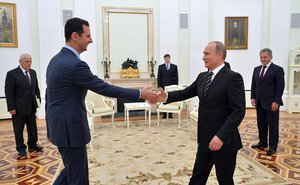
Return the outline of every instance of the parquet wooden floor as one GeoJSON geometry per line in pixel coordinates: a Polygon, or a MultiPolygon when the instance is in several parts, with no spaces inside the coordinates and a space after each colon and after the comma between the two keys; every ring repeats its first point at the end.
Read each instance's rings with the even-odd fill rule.
{"type": "MultiPolygon", "coordinates": [[[[45,185],[50,183],[60,161],[60,156],[56,149],[56,147],[49,143],[46,137],[45,120],[38,120],[39,143],[45,147],[43,151],[35,153],[35,152],[29,154],[28,157],[20,158],[17,157],[17,153],[15,149],[14,136],[13,134],[11,120],[0,120],[0,184],[15,184],[26,185],[30,184],[39,185],[45,185]]],[[[266,151],[257,150],[251,148],[251,145],[258,142],[255,109],[248,109],[245,117],[240,127],[240,131],[242,138],[244,147],[242,150],[243,153],[251,157],[296,185],[300,185],[300,114],[291,114],[284,112],[280,112],[280,143],[276,155],[270,156],[265,155],[266,151]]],[[[139,119],[144,119],[144,117],[135,117],[130,120],[139,119]]],[[[124,118],[116,118],[116,121],[124,120],[124,118]]],[[[152,119],[156,119],[156,117],[152,115],[152,119]]],[[[26,132],[23,136],[27,137],[26,132]]]]}

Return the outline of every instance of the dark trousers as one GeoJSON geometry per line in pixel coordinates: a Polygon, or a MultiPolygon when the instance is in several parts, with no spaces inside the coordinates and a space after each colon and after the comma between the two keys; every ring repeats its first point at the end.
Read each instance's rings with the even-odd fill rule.
{"type": "Polygon", "coordinates": [[[163,112],[162,114],[163,115],[161,116],[166,118],[168,113],[169,117],[169,118],[173,116],[173,113],[169,113],[163,112]]]}
{"type": "Polygon", "coordinates": [[[16,147],[17,151],[19,151],[26,150],[26,146],[24,143],[23,133],[25,125],[26,125],[28,135],[28,139],[27,143],[29,148],[34,148],[36,145],[38,138],[37,133],[36,118],[35,113],[31,113],[30,115],[23,116],[17,115],[13,115],[12,118],[14,134],[15,135],[16,147]]]}
{"type": "Polygon", "coordinates": [[[65,167],[57,178],[53,184],[54,185],[87,185],[89,184],[88,163],[86,146],[85,145],[81,147],[71,148],[66,148],[58,147],[58,149],[60,153],[65,167]]]}
{"type": "Polygon", "coordinates": [[[198,151],[197,153],[192,176],[190,179],[189,185],[205,185],[206,183],[213,165],[215,165],[216,173],[217,178],[219,185],[234,185],[233,176],[235,169],[237,152],[223,154],[217,153],[212,153],[214,152],[208,153],[200,152],[198,151]]]}
{"type": "Polygon", "coordinates": [[[268,145],[268,131],[269,133],[269,149],[274,150],[276,151],[277,149],[279,138],[279,109],[276,111],[266,110],[262,109],[261,105],[259,103],[256,108],[257,116],[257,123],[259,134],[259,143],[263,145],[268,145]]]}

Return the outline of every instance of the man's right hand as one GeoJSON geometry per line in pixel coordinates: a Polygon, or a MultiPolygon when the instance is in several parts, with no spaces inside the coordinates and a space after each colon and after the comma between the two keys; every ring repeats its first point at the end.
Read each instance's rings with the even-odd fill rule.
{"type": "Polygon", "coordinates": [[[16,109],[12,109],[14,110],[10,110],[9,112],[11,115],[15,115],[16,113],[16,109]]]}
{"type": "Polygon", "coordinates": [[[251,104],[255,107],[256,107],[256,103],[255,99],[251,99],[251,104]]]}
{"type": "Polygon", "coordinates": [[[157,94],[151,90],[151,86],[147,86],[142,89],[140,89],[140,94],[141,92],[140,98],[146,100],[147,100],[152,104],[153,104],[157,103],[159,98],[157,94]]]}

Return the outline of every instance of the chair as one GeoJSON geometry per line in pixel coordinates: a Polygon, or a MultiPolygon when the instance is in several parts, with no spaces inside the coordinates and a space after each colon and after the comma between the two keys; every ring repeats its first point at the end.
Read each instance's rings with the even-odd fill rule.
{"type": "MultiPolygon", "coordinates": [[[[179,102],[175,102],[163,105],[165,104],[162,103],[158,104],[157,109],[157,116],[158,120],[157,124],[159,127],[160,121],[160,112],[173,113],[177,113],[178,115],[178,128],[180,128],[181,124],[181,114],[183,107],[183,101],[177,101],[179,102]]],[[[184,87],[177,85],[170,85],[165,87],[165,91],[168,92],[179,90],[185,89],[184,88],[184,87]]],[[[167,114],[167,118],[168,120],[168,116],[167,114]]]]}
{"type": "Polygon", "coordinates": [[[190,117],[190,133],[191,135],[192,127],[192,123],[193,121],[197,123],[198,123],[198,104],[195,104],[195,105],[192,111],[189,113],[190,117]]]}
{"type": "Polygon", "coordinates": [[[115,101],[113,100],[98,94],[91,91],[88,91],[87,94],[85,101],[87,113],[90,121],[91,127],[92,132],[94,132],[94,118],[98,116],[100,116],[111,115],[112,119],[112,124],[113,128],[115,128],[114,121],[114,109],[115,101]]]}

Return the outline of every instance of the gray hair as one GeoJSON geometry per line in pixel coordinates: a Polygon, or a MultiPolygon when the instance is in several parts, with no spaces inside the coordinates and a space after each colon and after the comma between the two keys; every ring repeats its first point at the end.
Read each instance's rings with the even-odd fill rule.
{"type": "Polygon", "coordinates": [[[19,60],[20,61],[23,59],[28,58],[32,58],[31,55],[27,54],[21,54],[19,60]]]}
{"type": "Polygon", "coordinates": [[[223,60],[225,60],[227,55],[227,52],[226,47],[222,42],[218,41],[213,41],[209,43],[215,43],[216,45],[216,51],[218,52],[222,52],[223,54],[223,60]]]}
{"type": "Polygon", "coordinates": [[[260,55],[263,53],[267,52],[269,56],[273,57],[272,56],[272,50],[268,48],[265,48],[260,51],[260,55]]]}

